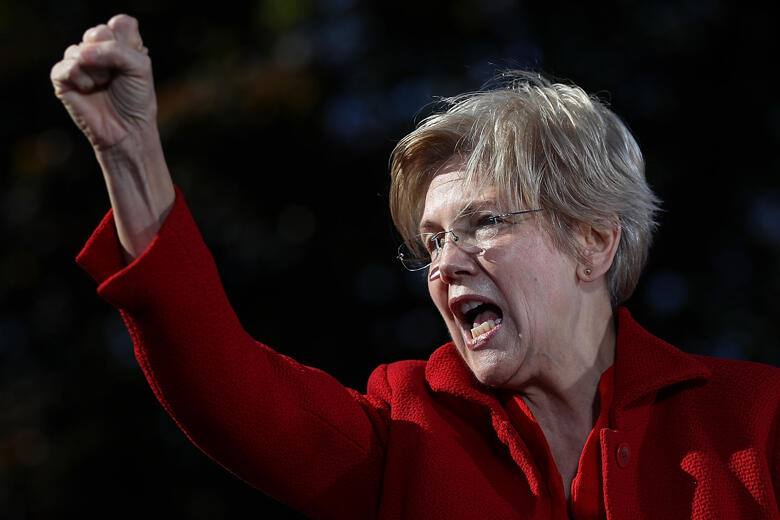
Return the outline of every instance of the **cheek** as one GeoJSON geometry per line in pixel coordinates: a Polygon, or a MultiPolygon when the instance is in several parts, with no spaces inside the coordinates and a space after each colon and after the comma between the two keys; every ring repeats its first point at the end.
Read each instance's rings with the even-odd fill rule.
{"type": "Polygon", "coordinates": [[[558,277],[553,274],[557,271],[557,267],[548,262],[531,260],[527,260],[522,267],[516,265],[507,267],[504,272],[503,280],[500,284],[502,295],[507,303],[505,314],[516,322],[518,327],[524,328],[529,327],[540,318],[548,319],[555,311],[555,302],[559,299],[555,296],[560,290],[558,277]]]}
{"type": "Polygon", "coordinates": [[[550,316],[562,316],[576,298],[572,290],[575,286],[575,269],[566,262],[554,257],[549,257],[543,262],[535,262],[528,264],[524,270],[515,273],[507,282],[505,286],[507,300],[510,306],[510,312],[513,317],[524,322],[526,326],[535,329],[541,324],[550,323],[550,316]]]}
{"type": "Polygon", "coordinates": [[[454,321],[448,305],[448,295],[447,286],[438,279],[431,279],[429,276],[428,283],[428,288],[429,294],[432,300],[449,329],[453,326],[454,321]]]}
{"type": "Polygon", "coordinates": [[[437,278],[433,278],[429,273],[427,283],[429,295],[439,311],[442,312],[447,303],[447,296],[446,291],[442,291],[443,285],[437,278]]]}

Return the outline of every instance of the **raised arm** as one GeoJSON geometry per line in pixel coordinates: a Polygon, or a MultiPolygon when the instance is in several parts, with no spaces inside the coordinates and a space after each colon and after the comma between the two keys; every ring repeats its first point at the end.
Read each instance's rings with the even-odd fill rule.
{"type": "Polygon", "coordinates": [[[149,245],[159,230],[174,202],[175,196],[173,185],[164,157],[156,123],[157,109],[150,58],[141,38],[136,19],[126,15],[116,15],[109,22],[87,29],[80,44],[68,47],[62,60],[52,67],[51,78],[57,96],[63,103],[73,120],[89,139],[102,169],[114,213],[115,224],[125,258],[128,263],[140,255],[149,245]]]}
{"type": "MultiPolygon", "coordinates": [[[[326,373],[298,363],[253,340],[242,327],[225,294],[213,260],[182,198],[177,196],[164,160],[156,123],[156,105],[150,61],[133,18],[122,14],[85,32],[82,43],[70,46],[50,74],[58,96],[91,143],[104,173],[113,208],[113,223],[107,215],[76,260],[99,282],[98,293],[120,311],[134,341],[136,358],[160,403],[195,444],[242,479],[315,518],[368,518],[375,512],[380,491],[389,417],[389,385],[386,396],[380,390],[365,396],[345,387],[326,373]]],[[[386,381],[386,372],[378,369],[375,381],[386,381]]],[[[322,343],[326,339],[313,334],[308,340],[322,343]]]]}

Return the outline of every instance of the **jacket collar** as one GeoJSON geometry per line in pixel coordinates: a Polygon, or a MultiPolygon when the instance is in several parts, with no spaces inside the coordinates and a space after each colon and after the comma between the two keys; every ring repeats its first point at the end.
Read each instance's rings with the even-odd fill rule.
{"type": "Polygon", "coordinates": [[[495,400],[490,388],[480,383],[457,350],[453,342],[449,342],[436,350],[429,359],[426,365],[426,379],[431,389],[436,392],[443,392],[476,403],[491,406],[495,400]]]}
{"type": "Polygon", "coordinates": [[[614,407],[618,409],[626,408],[666,387],[689,380],[709,378],[711,370],[694,356],[685,353],[651,334],[639,325],[625,307],[619,307],[616,314],[618,323],[615,368],[615,382],[614,407]]]}
{"type": "MultiPolygon", "coordinates": [[[[649,333],[636,322],[626,307],[618,307],[616,311],[617,327],[617,347],[615,365],[615,384],[613,408],[623,409],[656,393],[661,389],[687,380],[708,378],[711,371],[705,364],[649,333]]],[[[454,344],[450,342],[436,350],[430,357],[426,366],[426,379],[431,389],[436,392],[445,392],[472,402],[493,408],[500,405],[492,390],[478,381],[458,352],[454,344]]]]}

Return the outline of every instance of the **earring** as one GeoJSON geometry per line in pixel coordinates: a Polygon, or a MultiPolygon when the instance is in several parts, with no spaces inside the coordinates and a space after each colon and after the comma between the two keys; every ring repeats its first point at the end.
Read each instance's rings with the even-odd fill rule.
{"type": "Polygon", "coordinates": [[[584,271],[584,273],[588,276],[590,276],[592,272],[593,271],[589,268],[586,268],[584,271]]]}

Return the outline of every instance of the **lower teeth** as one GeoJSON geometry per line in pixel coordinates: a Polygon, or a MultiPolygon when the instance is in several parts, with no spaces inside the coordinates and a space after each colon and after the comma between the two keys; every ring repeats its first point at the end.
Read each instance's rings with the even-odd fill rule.
{"type": "Polygon", "coordinates": [[[471,334],[473,339],[478,337],[492,329],[496,327],[500,322],[500,321],[489,320],[476,327],[471,329],[471,334]]]}

